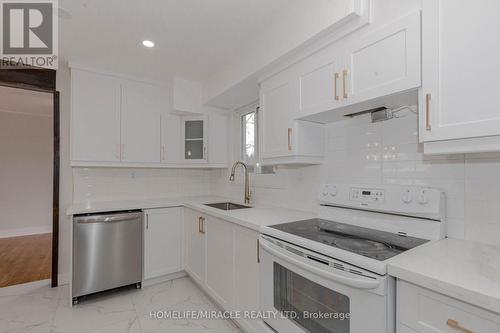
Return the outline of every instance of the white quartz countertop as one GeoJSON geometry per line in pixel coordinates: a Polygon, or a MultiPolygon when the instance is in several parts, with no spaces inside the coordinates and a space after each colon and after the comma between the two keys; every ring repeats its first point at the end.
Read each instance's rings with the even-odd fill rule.
{"type": "Polygon", "coordinates": [[[164,208],[184,206],[221,219],[235,223],[254,230],[259,231],[262,226],[290,222],[317,217],[317,213],[307,212],[267,205],[249,205],[253,208],[226,211],[204,205],[208,203],[226,202],[228,201],[241,204],[241,202],[217,196],[203,196],[201,197],[185,197],[165,199],[137,200],[98,202],[75,204],[70,207],[67,211],[67,215],[72,215],[116,211],[124,210],[164,208]]]}
{"type": "Polygon", "coordinates": [[[500,246],[493,246],[465,240],[445,239],[406,252],[393,258],[388,266],[388,273],[393,276],[406,281],[497,313],[500,313],[500,246]]]}

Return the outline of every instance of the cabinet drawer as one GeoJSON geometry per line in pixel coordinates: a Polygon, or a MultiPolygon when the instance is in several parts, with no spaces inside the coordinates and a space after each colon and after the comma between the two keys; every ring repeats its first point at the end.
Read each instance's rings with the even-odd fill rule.
{"type": "Polygon", "coordinates": [[[398,312],[399,324],[403,324],[423,333],[431,333],[444,332],[448,333],[459,332],[487,333],[500,332],[500,316],[491,312],[473,306],[454,299],[405,282],[398,281],[398,312]]]}

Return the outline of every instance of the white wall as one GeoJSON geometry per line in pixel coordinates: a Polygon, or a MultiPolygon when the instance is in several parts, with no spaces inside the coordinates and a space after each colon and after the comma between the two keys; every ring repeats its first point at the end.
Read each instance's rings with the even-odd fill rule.
{"type": "MultiPolygon", "coordinates": [[[[372,124],[368,115],[327,125],[326,161],[323,165],[295,168],[280,168],[275,175],[251,175],[253,196],[256,203],[273,204],[286,207],[314,211],[318,208],[316,197],[319,186],[322,182],[369,184],[391,184],[422,185],[440,188],[446,191],[448,231],[450,237],[481,241],[498,245],[500,237],[500,159],[500,153],[434,156],[423,156],[422,145],[418,144],[417,115],[409,111],[403,111],[400,118],[372,124]]],[[[227,170],[213,171],[212,191],[219,194],[224,194],[232,198],[242,199],[242,177],[237,177],[237,182],[233,184],[228,181],[227,170]]]]}
{"type": "MultiPolygon", "coordinates": [[[[52,168],[53,158],[52,147],[53,143],[52,116],[46,114],[45,110],[34,113],[28,108],[24,108],[21,101],[11,101],[10,106],[17,110],[0,110],[0,238],[52,232],[52,168]]],[[[0,101],[0,109],[5,102],[6,98],[0,101]]],[[[27,95],[18,98],[31,98],[27,95]]],[[[52,95],[48,95],[49,102],[52,95]]],[[[40,108],[46,108],[43,104],[40,108]]],[[[52,113],[51,107],[48,112],[52,113]]]]}

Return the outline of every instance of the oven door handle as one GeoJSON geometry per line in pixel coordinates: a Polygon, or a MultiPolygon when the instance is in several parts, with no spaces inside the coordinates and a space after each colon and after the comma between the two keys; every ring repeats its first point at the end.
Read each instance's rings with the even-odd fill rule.
{"type": "Polygon", "coordinates": [[[273,255],[283,260],[293,264],[301,268],[309,271],[324,278],[335,281],[348,286],[360,289],[376,289],[381,283],[377,280],[370,281],[368,280],[362,280],[358,278],[352,278],[344,276],[323,270],[311,265],[307,265],[299,260],[296,259],[290,256],[285,255],[281,251],[274,249],[261,240],[260,245],[264,250],[273,255]]]}

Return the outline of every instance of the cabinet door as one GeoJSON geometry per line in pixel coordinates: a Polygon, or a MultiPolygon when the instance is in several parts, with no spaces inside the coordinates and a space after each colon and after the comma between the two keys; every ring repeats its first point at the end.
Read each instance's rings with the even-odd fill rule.
{"type": "Polygon", "coordinates": [[[161,163],[168,164],[172,164],[179,163],[181,159],[181,120],[179,116],[167,114],[162,114],[161,119],[162,117],[161,139],[162,137],[161,156],[161,163]]]}
{"type": "Polygon", "coordinates": [[[260,115],[261,119],[260,124],[260,135],[261,154],[262,158],[269,158],[287,156],[293,155],[294,139],[294,120],[298,115],[298,82],[288,73],[281,73],[262,83],[260,95],[260,115]]]}
{"type": "Polygon", "coordinates": [[[186,248],[185,261],[186,270],[190,275],[194,279],[200,284],[204,284],[205,280],[205,237],[202,225],[202,220],[204,216],[192,210],[185,209],[184,216],[184,223],[186,248]]]}
{"type": "Polygon", "coordinates": [[[209,118],[208,125],[208,147],[207,156],[209,164],[228,164],[229,142],[229,118],[226,114],[212,113],[207,117],[209,118]]]}
{"type": "Polygon", "coordinates": [[[341,72],[339,61],[343,58],[329,48],[322,52],[314,55],[308,58],[298,65],[299,69],[300,116],[304,116],[334,109],[342,104],[341,86],[341,72]]]}
{"type": "Polygon", "coordinates": [[[182,123],[182,136],[183,154],[182,158],[185,163],[206,163],[208,154],[207,147],[207,121],[206,117],[184,117],[182,123]]]}
{"type": "Polygon", "coordinates": [[[208,216],[206,222],[206,286],[208,290],[217,301],[226,309],[230,309],[233,305],[234,271],[234,229],[232,223],[227,222],[208,216]]]}
{"type": "Polygon", "coordinates": [[[161,129],[160,108],[160,91],[159,87],[138,82],[129,81],[122,83],[122,114],[121,119],[122,157],[122,161],[131,162],[156,163],[160,163],[161,147],[161,137],[160,133],[161,129]]]}
{"type": "MultiPolygon", "coordinates": [[[[235,303],[235,310],[242,311],[259,311],[260,302],[260,286],[258,241],[259,237],[259,233],[255,231],[241,227],[235,226],[235,303]]],[[[252,327],[256,327],[256,321],[247,320],[252,327]]]]}
{"type": "Polygon", "coordinates": [[[102,75],[80,70],[71,70],[71,101],[72,109],[71,113],[72,156],[72,161],[115,162],[120,161],[120,82],[113,77],[102,75]]]}
{"type": "Polygon", "coordinates": [[[146,220],[144,226],[144,278],[147,279],[181,271],[182,269],[182,241],[183,228],[181,208],[170,208],[166,209],[156,209],[146,211],[146,220]]]}
{"type": "Polygon", "coordinates": [[[423,37],[423,83],[420,104],[420,136],[422,141],[435,141],[500,135],[500,108],[498,104],[498,79],[500,75],[500,45],[497,34],[500,29],[498,14],[500,7],[500,1],[484,0],[465,2],[449,0],[423,0],[423,37]]]}
{"type": "Polygon", "coordinates": [[[387,25],[368,35],[361,37],[346,45],[345,66],[341,74],[342,84],[342,95],[348,104],[362,102],[416,88],[421,85],[421,70],[420,13],[417,12],[387,25]]]}

